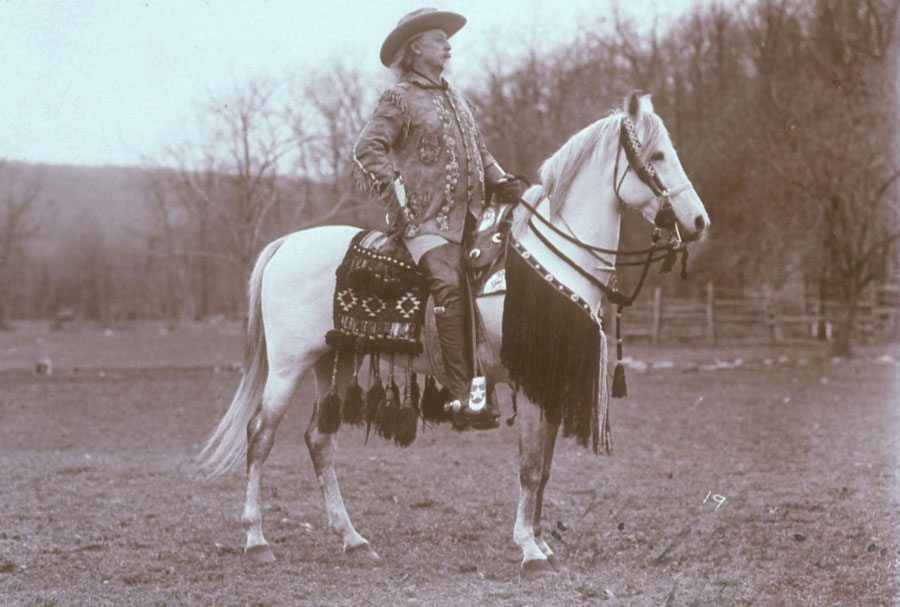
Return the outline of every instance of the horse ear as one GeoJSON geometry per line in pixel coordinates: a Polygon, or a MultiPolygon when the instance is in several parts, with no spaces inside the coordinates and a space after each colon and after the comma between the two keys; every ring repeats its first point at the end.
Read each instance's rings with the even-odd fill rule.
{"type": "Polygon", "coordinates": [[[641,112],[654,112],[651,94],[638,90],[634,90],[628,94],[625,101],[625,105],[627,113],[632,120],[636,120],[641,112]]]}
{"type": "Polygon", "coordinates": [[[635,90],[626,95],[625,106],[629,118],[636,119],[640,112],[641,108],[641,98],[643,93],[639,90],[635,90]]]}

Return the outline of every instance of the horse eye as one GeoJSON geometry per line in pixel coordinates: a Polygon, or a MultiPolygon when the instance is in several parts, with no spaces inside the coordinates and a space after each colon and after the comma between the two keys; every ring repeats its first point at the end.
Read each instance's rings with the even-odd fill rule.
{"type": "Polygon", "coordinates": [[[652,153],[651,160],[654,161],[660,161],[664,160],[664,154],[662,151],[658,151],[653,154],[652,153]]]}

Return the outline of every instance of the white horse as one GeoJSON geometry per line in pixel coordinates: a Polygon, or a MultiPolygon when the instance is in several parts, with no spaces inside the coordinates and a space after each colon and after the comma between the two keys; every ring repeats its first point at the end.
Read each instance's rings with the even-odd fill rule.
{"type": "MultiPolygon", "coordinates": [[[[312,370],[318,383],[316,405],[305,438],[324,499],[329,528],[342,539],[344,553],[367,559],[380,559],[367,540],[356,531],[345,509],[334,468],[335,434],[322,434],[316,425],[320,398],[332,383],[332,351],[324,342],[324,333],[332,327],[332,295],[335,287],[335,272],[358,228],[346,226],[329,226],[299,231],[272,242],[261,253],[250,278],[247,341],[242,379],[230,406],[201,452],[199,466],[212,476],[234,468],[247,456],[248,481],[242,519],[246,534],[245,554],[256,563],[276,560],[263,534],[260,499],[262,467],[273,445],[275,432],[299,381],[312,370]]],[[[671,202],[683,240],[697,240],[710,225],[708,215],[684,171],[661,119],[654,113],[649,97],[631,92],[622,111],[596,121],[575,135],[540,167],[542,186],[531,187],[523,197],[560,229],[595,247],[617,249],[622,205],[631,206],[652,222],[665,198],[671,202]],[[635,127],[633,134],[640,143],[638,166],[631,166],[621,149],[620,132],[628,118],[635,127]],[[646,168],[671,189],[662,194],[648,183],[646,168]]],[[[541,510],[559,426],[523,394],[518,397],[520,495],[513,536],[523,553],[522,570],[527,575],[560,569],[561,563],[542,535],[541,510]]],[[[602,290],[558,256],[560,252],[606,283],[615,268],[600,265],[595,255],[535,222],[557,251],[543,243],[524,219],[529,211],[518,208],[514,236],[554,276],[596,310],[600,310],[602,290]]],[[[502,295],[478,299],[478,305],[497,361],[501,343],[502,295]]],[[[424,354],[413,361],[417,373],[434,375],[424,354]]],[[[496,369],[495,381],[509,382],[503,369],[496,369]]]]}

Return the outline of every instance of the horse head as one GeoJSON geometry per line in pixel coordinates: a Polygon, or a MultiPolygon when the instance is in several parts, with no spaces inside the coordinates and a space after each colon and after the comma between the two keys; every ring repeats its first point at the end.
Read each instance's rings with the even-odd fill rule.
{"type": "Polygon", "coordinates": [[[677,230],[684,241],[700,240],[711,224],[705,208],[683,168],[663,121],[654,111],[650,96],[635,91],[626,96],[623,111],[614,115],[620,122],[618,147],[613,173],[613,186],[619,202],[638,211],[644,218],[660,227],[677,230]]]}

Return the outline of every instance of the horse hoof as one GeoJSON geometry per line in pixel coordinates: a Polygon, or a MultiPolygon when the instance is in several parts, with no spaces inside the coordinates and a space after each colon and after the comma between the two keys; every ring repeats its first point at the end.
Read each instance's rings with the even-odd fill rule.
{"type": "Polygon", "coordinates": [[[370,545],[366,542],[352,547],[345,548],[344,553],[347,558],[359,562],[364,562],[373,563],[381,561],[381,557],[372,549],[370,545]]]}
{"type": "Polygon", "coordinates": [[[550,564],[549,560],[545,559],[532,559],[534,560],[525,561],[522,566],[522,575],[525,579],[530,580],[536,579],[545,576],[554,572],[554,568],[550,564]]]}
{"type": "Polygon", "coordinates": [[[252,562],[256,564],[267,564],[275,562],[276,558],[270,547],[267,545],[258,545],[245,548],[245,556],[252,562]]]}
{"type": "Polygon", "coordinates": [[[568,569],[565,565],[562,560],[557,554],[551,554],[547,556],[547,561],[555,572],[564,574],[568,573],[568,569]]]}

